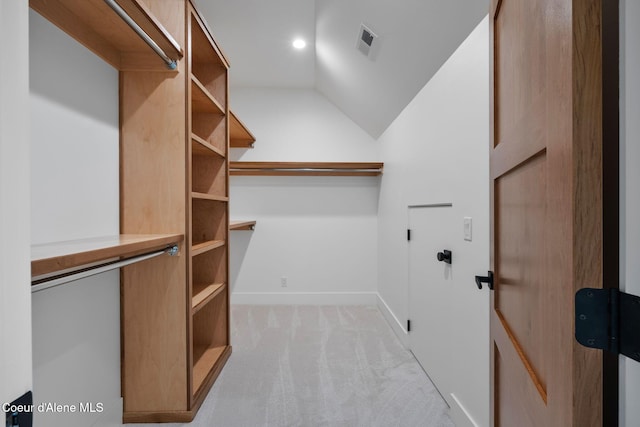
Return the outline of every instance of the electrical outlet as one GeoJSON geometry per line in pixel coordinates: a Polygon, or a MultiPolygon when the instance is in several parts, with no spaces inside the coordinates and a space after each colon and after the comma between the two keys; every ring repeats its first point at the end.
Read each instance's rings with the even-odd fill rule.
{"type": "Polygon", "coordinates": [[[287,287],[287,277],[283,276],[282,278],[281,276],[281,287],[287,287]]]}

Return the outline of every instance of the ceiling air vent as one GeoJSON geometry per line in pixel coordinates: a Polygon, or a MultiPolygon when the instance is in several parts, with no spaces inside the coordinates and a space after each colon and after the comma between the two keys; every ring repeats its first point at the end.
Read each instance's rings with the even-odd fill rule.
{"type": "Polygon", "coordinates": [[[363,24],[361,24],[358,38],[356,46],[359,51],[369,58],[374,59],[375,54],[377,50],[376,48],[377,42],[378,37],[373,31],[363,24]]]}

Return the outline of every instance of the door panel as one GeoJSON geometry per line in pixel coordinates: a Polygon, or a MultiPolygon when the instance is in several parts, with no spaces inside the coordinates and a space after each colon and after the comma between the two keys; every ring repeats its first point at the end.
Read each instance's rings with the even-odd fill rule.
{"type": "Polygon", "coordinates": [[[492,0],[491,17],[492,86],[491,97],[491,208],[492,224],[491,257],[495,286],[491,301],[492,397],[492,420],[495,426],[577,427],[602,425],[601,388],[602,360],[599,352],[579,347],[573,336],[573,294],[581,287],[602,287],[602,87],[600,31],[601,0],[492,0]]]}
{"type": "Polygon", "coordinates": [[[500,286],[495,288],[494,295],[495,303],[494,307],[501,324],[512,338],[511,343],[516,349],[530,370],[531,378],[541,390],[541,398],[546,399],[546,378],[545,337],[549,336],[546,307],[544,299],[546,283],[543,278],[545,258],[545,197],[546,193],[545,174],[546,156],[540,155],[521,165],[495,180],[495,212],[496,239],[495,246],[497,263],[495,267],[500,274],[500,286]]]}
{"type": "MultiPolygon", "coordinates": [[[[545,412],[544,403],[539,398],[538,390],[532,386],[528,378],[529,374],[518,361],[517,354],[507,354],[503,358],[497,346],[495,346],[495,381],[501,403],[496,414],[495,426],[504,426],[531,427],[538,426],[539,414],[545,412]],[[517,384],[525,384],[525,387],[518,387],[517,384]],[[533,405],[526,403],[533,401],[533,405]]],[[[507,345],[501,345],[500,348],[505,348],[507,353],[516,349],[507,345]]],[[[503,341],[507,338],[503,336],[503,341]]]]}
{"type": "Polygon", "coordinates": [[[495,98],[495,130],[494,147],[504,141],[527,146],[543,138],[545,92],[547,85],[546,78],[545,55],[543,54],[545,29],[543,17],[540,10],[543,6],[542,2],[534,1],[505,0],[500,3],[494,15],[494,24],[495,42],[494,46],[495,98]]]}

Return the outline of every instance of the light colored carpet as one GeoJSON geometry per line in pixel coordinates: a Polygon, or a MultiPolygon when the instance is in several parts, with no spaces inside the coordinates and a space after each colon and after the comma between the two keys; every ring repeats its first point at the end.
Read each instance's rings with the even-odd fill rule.
{"type": "Polygon", "coordinates": [[[192,424],[170,424],[165,426],[220,427],[340,426],[385,427],[400,426],[449,427],[454,425],[448,416],[446,405],[411,353],[404,349],[376,307],[354,306],[232,306],[232,337],[233,353],[192,424]]]}

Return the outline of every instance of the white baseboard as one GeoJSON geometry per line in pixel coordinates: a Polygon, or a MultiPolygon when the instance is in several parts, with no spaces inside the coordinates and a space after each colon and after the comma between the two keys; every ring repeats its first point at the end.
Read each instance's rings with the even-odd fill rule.
{"type": "Polygon", "coordinates": [[[408,333],[402,321],[401,323],[384,300],[379,294],[376,294],[377,298],[377,304],[380,310],[390,326],[405,348],[409,349],[409,340],[408,333]]]}
{"type": "Polygon", "coordinates": [[[266,293],[252,292],[232,292],[231,297],[231,304],[266,305],[376,305],[377,296],[377,292],[277,292],[266,293]]]}
{"type": "Polygon", "coordinates": [[[473,419],[469,413],[464,407],[460,401],[454,393],[450,393],[451,399],[449,399],[451,404],[450,409],[450,416],[452,420],[457,427],[480,427],[473,419]]]}

